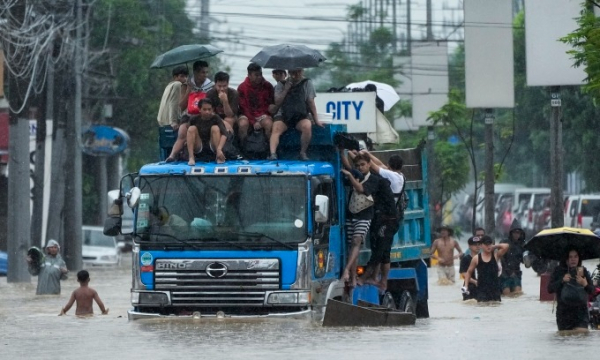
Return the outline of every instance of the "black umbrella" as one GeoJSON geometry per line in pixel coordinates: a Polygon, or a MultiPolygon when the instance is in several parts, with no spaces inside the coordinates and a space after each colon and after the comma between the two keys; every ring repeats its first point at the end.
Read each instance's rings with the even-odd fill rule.
{"type": "Polygon", "coordinates": [[[326,58],[318,51],[303,45],[297,45],[281,44],[279,45],[269,46],[265,47],[250,60],[250,61],[259,65],[264,68],[292,70],[300,68],[307,68],[318,67],[326,58]]]}
{"type": "Polygon", "coordinates": [[[162,68],[196,61],[214,56],[219,53],[223,52],[223,51],[211,45],[195,44],[188,45],[183,45],[168,51],[156,57],[150,68],[162,68]]]}
{"type": "Polygon", "coordinates": [[[527,242],[524,246],[526,250],[541,258],[561,261],[566,257],[568,249],[574,248],[579,252],[581,260],[600,258],[600,238],[589,230],[569,227],[562,227],[560,228],[547,229],[541,231],[527,242]]]}

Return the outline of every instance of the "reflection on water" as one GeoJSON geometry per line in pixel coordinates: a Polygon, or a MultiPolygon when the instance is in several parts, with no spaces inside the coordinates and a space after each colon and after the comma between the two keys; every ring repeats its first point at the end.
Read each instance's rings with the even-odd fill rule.
{"type": "Polygon", "coordinates": [[[410,358],[425,359],[455,358],[462,359],[480,359],[484,353],[490,358],[517,359],[543,359],[596,354],[595,346],[600,339],[600,330],[586,335],[563,335],[556,331],[555,316],[552,312],[552,302],[539,302],[539,278],[529,269],[524,270],[523,281],[524,295],[502,299],[501,303],[479,304],[475,301],[462,301],[459,282],[449,286],[438,286],[436,271],[430,271],[430,319],[418,319],[415,326],[396,328],[323,328],[317,323],[300,320],[272,319],[190,319],[157,319],[128,322],[126,313],[129,308],[130,264],[126,260],[121,268],[90,268],[91,287],[95,288],[110,311],[108,315],[97,315],[91,318],[77,318],[72,314],[61,317],[57,316],[77,284],[73,275],[63,283],[62,294],[58,296],[35,296],[35,277],[30,284],[7,284],[6,278],[0,278],[0,350],[1,359],[27,358],[56,359],[79,359],[84,357],[98,359],[152,359],[176,356],[180,358],[255,359],[280,355],[288,359],[326,358],[363,359],[367,358],[386,359],[410,358]]]}

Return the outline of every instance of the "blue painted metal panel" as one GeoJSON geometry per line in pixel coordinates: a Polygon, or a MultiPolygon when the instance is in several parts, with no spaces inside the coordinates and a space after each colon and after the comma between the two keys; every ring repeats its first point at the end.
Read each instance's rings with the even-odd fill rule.
{"type": "Polygon", "coordinates": [[[425,263],[420,261],[415,268],[418,288],[417,300],[421,301],[428,299],[428,269],[425,263]]]}
{"type": "MultiPolygon", "coordinates": [[[[140,253],[140,260],[146,252],[152,255],[152,266],[157,259],[234,259],[275,258],[280,259],[281,277],[282,289],[289,289],[290,285],[293,284],[296,278],[297,262],[297,250],[285,251],[281,250],[275,251],[268,251],[264,250],[256,251],[220,251],[216,250],[198,251],[184,251],[178,250],[174,251],[154,250],[142,250],[140,253]]],[[[153,289],[154,281],[152,272],[141,272],[141,278],[142,282],[149,290],[153,289]]],[[[140,262],[139,267],[143,266],[140,262]]]]}

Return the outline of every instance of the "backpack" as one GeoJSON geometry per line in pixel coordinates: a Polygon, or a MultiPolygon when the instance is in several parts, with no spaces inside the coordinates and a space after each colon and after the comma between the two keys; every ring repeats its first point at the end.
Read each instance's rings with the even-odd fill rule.
{"type": "Polygon", "coordinates": [[[398,193],[393,194],[398,197],[397,201],[396,202],[396,207],[399,214],[403,217],[404,211],[408,208],[409,200],[408,194],[407,194],[405,190],[406,182],[406,178],[402,173],[401,175],[404,180],[402,190],[398,193]]]}
{"type": "Polygon", "coordinates": [[[187,109],[188,113],[189,114],[193,115],[200,114],[200,109],[198,105],[199,101],[205,98],[206,96],[206,92],[199,91],[197,92],[193,92],[188,95],[188,105],[187,109]]]}
{"type": "Polygon", "coordinates": [[[308,117],[308,108],[306,104],[305,97],[304,85],[309,79],[303,79],[297,84],[291,87],[288,91],[281,108],[284,119],[288,122],[295,123],[299,121],[308,117]]]}
{"type": "Polygon", "coordinates": [[[246,158],[251,159],[264,159],[268,156],[269,150],[269,144],[266,136],[263,129],[258,130],[253,130],[246,138],[244,146],[244,154],[246,158]]]}

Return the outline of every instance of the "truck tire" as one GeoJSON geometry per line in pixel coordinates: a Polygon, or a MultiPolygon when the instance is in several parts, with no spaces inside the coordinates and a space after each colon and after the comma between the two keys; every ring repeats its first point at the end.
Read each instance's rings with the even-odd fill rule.
{"type": "Polygon", "coordinates": [[[408,290],[403,290],[397,302],[398,306],[397,307],[398,310],[414,314],[416,317],[416,305],[414,300],[411,294],[408,290]]]}
{"type": "Polygon", "coordinates": [[[381,306],[390,309],[396,309],[396,303],[392,294],[388,291],[386,291],[381,297],[380,302],[381,306]]]}

